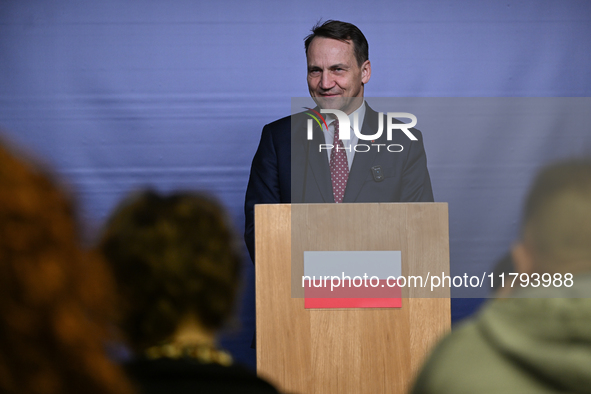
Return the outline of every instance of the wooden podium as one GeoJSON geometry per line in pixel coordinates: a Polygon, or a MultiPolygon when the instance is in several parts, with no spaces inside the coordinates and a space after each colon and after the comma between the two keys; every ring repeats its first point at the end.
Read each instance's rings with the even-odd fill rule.
{"type": "Polygon", "coordinates": [[[304,251],[370,251],[391,250],[402,251],[402,276],[419,275],[449,275],[448,209],[446,203],[358,203],[354,204],[288,204],[255,206],[256,272],[256,313],[257,373],[287,393],[406,393],[427,354],[436,341],[451,328],[449,290],[441,287],[433,299],[429,288],[404,287],[401,308],[309,309],[304,309],[304,299],[292,293],[292,285],[301,287],[304,251]]]}

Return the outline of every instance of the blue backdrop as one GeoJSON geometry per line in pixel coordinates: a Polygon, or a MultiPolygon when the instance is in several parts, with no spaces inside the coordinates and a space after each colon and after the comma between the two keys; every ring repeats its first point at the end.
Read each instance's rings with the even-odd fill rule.
{"type": "MultiPolygon", "coordinates": [[[[148,184],[159,189],[206,189],[218,196],[229,208],[241,231],[243,224],[242,206],[250,165],[263,125],[290,113],[290,98],[307,95],[303,39],[319,18],[345,20],[358,25],[368,38],[373,72],[365,94],[374,97],[424,97],[591,96],[591,3],[583,0],[544,1],[490,1],[468,2],[460,0],[372,1],[190,1],[122,0],[84,1],[0,0],[0,125],[12,139],[46,159],[73,186],[80,199],[85,219],[96,228],[125,193],[148,184]]],[[[450,202],[451,265],[489,268],[515,238],[521,201],[534,171],[550,159],[589,152],[591,129],[568,130],[564,126],[564,113],[557,107],[544,127],[507,128],[501,126],[472,130],[469,136],[451,130],[417,126],[423,131],[436,200],[450,202]],[[510,142],[515,139],[522,142],[516,147],[510,142]]],[[[228,335],[225,344],[243,361],[254,366],[254,352],[249,347],[254,327],[253,268],[247,261],[240,330],[228,335]]],[[[469,314],[477,304],[474,300],[453,300],[454,320],[469,314]]],[[[500,122],[506,114],[497,112],[500,122]]]]}

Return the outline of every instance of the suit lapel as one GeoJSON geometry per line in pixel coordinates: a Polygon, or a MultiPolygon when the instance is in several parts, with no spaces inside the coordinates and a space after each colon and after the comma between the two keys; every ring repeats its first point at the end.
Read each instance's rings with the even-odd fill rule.
{"type": "MultiPolygon", "coordinates": [[[[319,151],[320,144],[325,144],[324,132],[314,122],[313,129],[313,138],[310,142],[307,139],[306,125],[307,117],[302,117],[303,122],[299,122],[296,128],[299,143],[301,148],[302,155],[305,156],[308,149],[308,161],[309,165],[306,177],[306,188],[317,186],[323,201],[310,201],[309,197],[302,202],[334,202],[330,172],[326,150],[319,151]]],[[[304,194],[308,195],[315,195],[308,190],[304,194]]],[[[303,156],[302,158],[302,163],[305,161],[303,156]]]]}
{"type": "MultiPolygon", "coordinates": [[[[348,180],[343,202],[355,202],[358,195],[361,190],[364,183],[371,172],[371,168],[377,156],[377,149],[372,146],[369,152],[357,152],[355,153],[348,180]]],[[[363,124],[361,130],[362,134],[373,134],[377,132],[378,128],[378,113],[373,110],[366,104],[366,111],[363,124]]],[[[371,142],[360,140],[359,143],[366,143],[371,146],[371,142]]]]}

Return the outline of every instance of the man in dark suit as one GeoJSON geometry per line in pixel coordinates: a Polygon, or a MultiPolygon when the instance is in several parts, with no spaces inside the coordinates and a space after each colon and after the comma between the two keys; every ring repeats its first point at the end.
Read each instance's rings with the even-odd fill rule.
{"type": "MultiPolygon", "coordinates": [[[[311,33],[305,40],[308,73],[307,80],[310,94],[318,106],[313,110],[280,119],[264,127],[258,149],[253,160],[245,202],[245,241],[254,262],[254,205],[271,203],[390,202],[433,202],[433,197],[421,133],[415,129],[408,130],[415,140],[399,130],[392,133],[391,138],[384,132],[373,140],[362,140],[359,135],[367,136],[375,134],[381,123],[383,132],[388,122],[387,117],[372,110],[364,101],[364,86],[371,78],[371,64],[368,58],[368,44],[362,32],[350,23],[330,20],[313,28],[311,33]],[[327,112],[338,110],[349,118],[349,122],[342,122],[344,118],[327,112]],[[355,119],[361,125],[361,131],[355,132],[355,119]],[[349,131],[339,124],[350,123],[349,131]],[[312,117],[316,119],[318,124],[311,122],[312,117]],[[352,138],[340,139],[348,134],[352,138]]],[[[394,119],[393,123],[402,123],[394,119]]]]}

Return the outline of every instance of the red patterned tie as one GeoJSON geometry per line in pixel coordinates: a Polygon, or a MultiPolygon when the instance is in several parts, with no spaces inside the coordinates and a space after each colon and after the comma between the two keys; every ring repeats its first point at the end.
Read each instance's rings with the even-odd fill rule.
{"type": "Polygon", "coordinates": [[[333,193],[335,203],[341,203],[345,193],[349,172],[347,157],[342,140],[339,137],[339,124],[338,119],[334,121],[334,133],[333,146],[330,158],[330,165],[333,193]]]}

